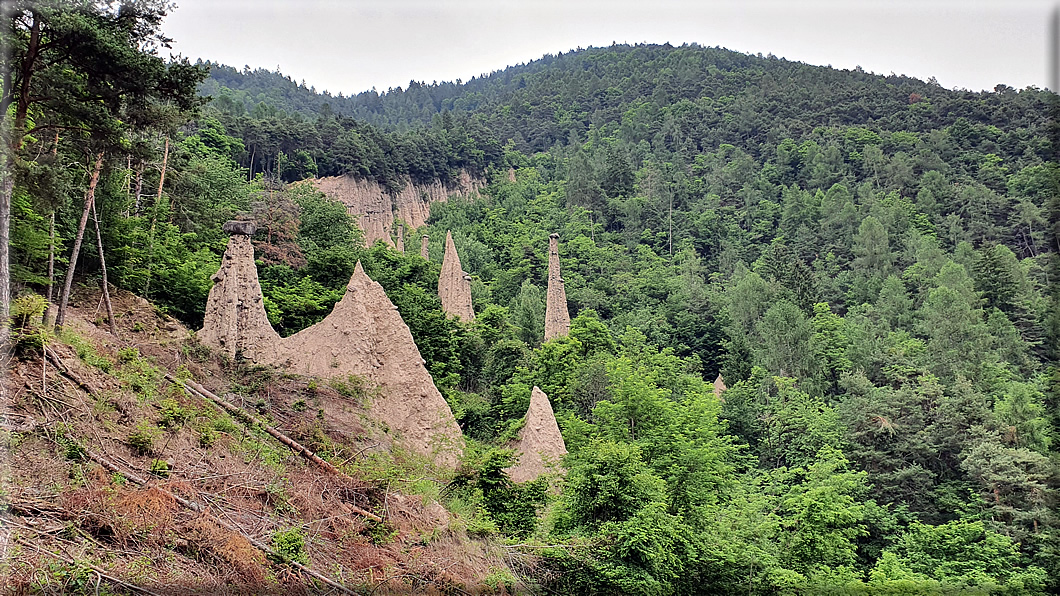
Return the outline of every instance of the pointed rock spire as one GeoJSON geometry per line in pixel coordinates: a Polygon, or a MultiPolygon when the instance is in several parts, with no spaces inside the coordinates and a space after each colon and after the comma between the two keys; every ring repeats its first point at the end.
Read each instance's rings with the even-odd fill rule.
{"type": "Polygon", "coordinates": [[[232,356],[241,355],[259,364],[280,366],[296,373],[324,377],[361,376],[379,390],[370,394],[369,415],[384,425],[406,448],[433,459],[437,465],[454,468],[464,447],[462,434],[449,407],[434,384],[409,329],[381,286],[369,278],[359,261],[343,296],[330,315],[322,321],[288,338],[279,338],[266,317],[249,234],[254,233],[251,227],[232,226],[229,245],[209,295],[204,327],[198,334],[204,343],[220,348],[232,356]]]}
{"type": "Polygon", "coordinates": [[[399,252],[403,253],[405,252],[404,245],[404,224],[398,224],[397,229],[396,248],[399,252]]]}
{"type": "Polygon", "coordinates": [[[438,288],[439,295],[443,310],[450,316],[455,316],[466,322],[474,321],[474,314],[471,295],[470,277],[463,271],[451,232],[447,232],[445,248],[438,288]]]}
{"type": "Polygon", "coordinates": [[[424,234],[421,239],[421,249],[420,254],[424,259],[429,261],[429,236],[426,234],[424,234]]]}
{"type": "Polygon", "coordinates": [[[567,453],[565,445],[548,398],[540,388],[533,386],[530,403],[518,440],[513,446],[518,455],[517,463],[507,470],[512,481],[518,483],[532,481],[558,467],[567,453]]]}
{"type": "Polygon", "coordinates": [[[226,223],[223,229],[231,234],[220,268],[212,278],[214,284],[208,295],[203,328],[197,333],[203,343],[217,347],[233,358],[238,356],[254,359],[273,348],[281,340],[268,321],[257,273],[251,236],[255,230],[254,222],[232,221],[226,223]]]}
{"type": "Polygon", "coordinates": [[[328,317],[319,323],[283,340],[283,350],[272,363],[282,365],[297,373],[326,377],[355,374],[364,377],[381,390],[372,398],[369,410],[372,417],[380,421],[410,449],[433,458],[438,465],[455,467],[463,445],[462,434],[448,405],[434,384],[407,326],[381,286],[368,277],[359,261],[345,294],[328,317]]]}
{"type": "Polygon", "coordinates": [[[715,397],[722,400],[721,395],[727,388],[724,382],[721,374],[719,373],[716,379],[713,384],[714,390],[715,397]]]}
{"type": "Polygon", "coordinates": [[[549,243],[548,285],[547,289],[544,340],[548,341],[554,338],[569,335],[570,322],[563,280],[560,274],[560,265],[558,251],[558,234],[551,233],[549,243]]]}

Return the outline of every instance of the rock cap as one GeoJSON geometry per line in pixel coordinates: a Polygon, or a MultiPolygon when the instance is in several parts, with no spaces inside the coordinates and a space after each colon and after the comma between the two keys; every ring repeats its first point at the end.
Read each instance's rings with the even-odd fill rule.
{"type": "Polygon", "coordinates": [[[252,236],[256,231],[257,227],[255,221],[243,220],[230,220],[223,224],[222,229],[225,233],[232,235],[243,235],[252,236]]]}

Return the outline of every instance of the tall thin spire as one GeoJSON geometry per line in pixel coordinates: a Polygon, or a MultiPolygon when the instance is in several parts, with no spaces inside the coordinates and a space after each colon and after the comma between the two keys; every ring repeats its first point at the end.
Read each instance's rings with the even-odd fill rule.
{"type": "Polygon", "coordinates": [[[560,273],[560,266],[558,250],[558,234],[552,232],[550,236],[547,299],[546,304],[544,340],[548,341],[554,338],[569,335],[570,322],[563,280],[560,273]]]}
{"type": "Polygon", "coordinates": [[[421,255],[424,259],[429,261],[429,235],[424,234],[421,239],[421,255]]]}
{"type": "Polygon", "coordinates": [[[397,230],[396,247],[399,252],[403,253],[405,252],[404,245],[404,224],[398,223],[397,230]]]}
{"type": "Polygon", "coordinates": [[[471,278],[463,270],[451,232],[447,232],[445,250],[439,282],[438,290],[443,310],[450,316],[456,316],[466,322],[474,321],[474,315],[470,285],[471,278]]]}

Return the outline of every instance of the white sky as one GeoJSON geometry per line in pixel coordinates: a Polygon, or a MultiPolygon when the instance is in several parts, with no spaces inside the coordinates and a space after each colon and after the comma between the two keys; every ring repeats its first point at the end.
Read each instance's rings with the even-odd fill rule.
{"type": "Polygon", "coordinates": [[[354,94],[375,87],[380,91],[418,81],[448,81],[472,77],[574,48],[625,43],[694,43],[848,69],[859,65],[867,71],[936,78],[943,87],[982,90],[1003,83],[1016,88],[1048,86],[1047,23],[1059,0],[820,0],[812,2],[765,0],[181,0],[163,25],[163,32],[175,39],[174,50],[192,59],[208,59],[237,67],[276,69],[323,92],[354,94]]]}

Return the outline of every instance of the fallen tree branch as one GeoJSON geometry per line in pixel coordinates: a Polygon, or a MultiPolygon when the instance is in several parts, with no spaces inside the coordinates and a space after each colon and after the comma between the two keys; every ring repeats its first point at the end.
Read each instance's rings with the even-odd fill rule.
{"type": "MultiPolygon", "coordinates": [[[[191,380],[181,380],[165,372],[165,378],[220,406],[234,416],[249,425],[259,427],[283,444],[328,472],[346,480],[353,481],[353,479],[329,462],[321,458],[312,451],[277,429],[259,420],[240,407],[214,394],[198,383],[191,380]]],[[[346,503],[355,513],[378,523],[382,523],[384,519],[377,515],[352,504],[346,503]]]]}
{"type": "MultiPolygon", "coordinates": [[[[59,559],[71,565],[84,567],[91,570],[95,573],[102,579],[130,590],[152,596],[162,596],[161,594],[126,582],[116,577],[110,575],[106,573],[99,568],[83,560],[76,559],[67,555],[65,556],[55,552],[42,550],[35,545],[28,542],[20,536],[14,540],[23,545],[35,549],[38,553],[42,553],[59,559]]],[[[20,529],[29,529],[24,526],[19,525],[20,529]]]]}
{"type": "MultiPolygon", "coordinates": [[[[206,508],[194,502],[159,487],[155,485],[155,489],[171,498],[184,507],[211,517],[214,522],[223,527],[240,535],[251,544],[274,559],[282,561],[305,574],[347,594],[356,594],[344,586],[317,572],[307,566],[292,560],[260,541],[250,536],[234,525],[210,514],[206,508]]],[[[122,469],[107,459],[86,449],[86,456],[111,472],[120,474],[137,485],[146,485],[147,481],[132,473],[122,469]]]]}
{"type": "Polygon", "coordinates": [[[62,375],[74,382],[78,387],[93,397],[97,397],[96,391],[76,375],[61,359],[56,353],[45,345],[44,350],[47,358],[51,359],[53,363],[62,375]]]}

